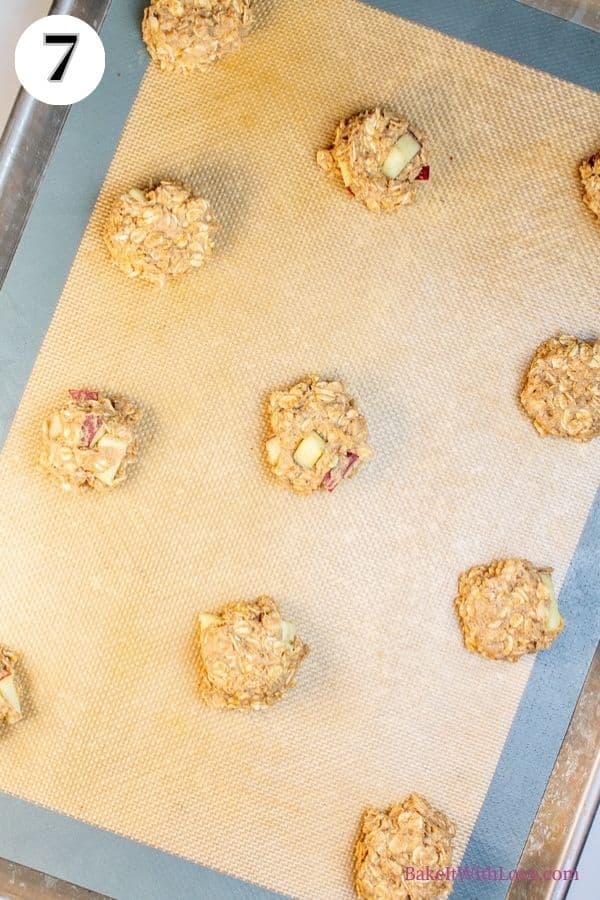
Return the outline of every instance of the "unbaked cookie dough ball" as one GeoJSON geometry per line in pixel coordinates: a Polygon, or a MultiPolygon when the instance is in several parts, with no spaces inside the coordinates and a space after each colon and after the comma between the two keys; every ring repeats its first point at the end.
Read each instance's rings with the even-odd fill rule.
{"type": "Polygon", "coordinates": [[[164,181],[146,191],[134,188],[121,196],[110,213],[104,236],[110,255],[117,266],[131,278],[137,278],[163,287],[170,280],[199,268],[207,261],[212,252],[217,224],[208,201],[195,195],[181,185],[164,181]]]}
{"type": "Polygon", "coordinates": [[[414,183],[429,180],[429,167],[427,160],[426,138],[421,131],[409,124],[408,120],[377,108],[371,111],[365,111],[341,122],[337,129],[333,146],[317,153],[317,163],[352,195],[373,211],[391,210],[414,203],[416,193],[414,183]]]}
{"type": "Polygon", "coordinates": [[[468,649],[489,659],[515,661],[525,654],[548,648],[565,627],[559,611],[549,568],[538,569],[527,560],[510,558],[494,561],[486,566],[475,566],[460,576],[455,607],[463,633],[465,645],[468,649]]]}
{"type": "Polygon", "coordinates": [[[521,396],[522,406],[541,435],[552,435],[566,438],[585,443],[600,434],[600,339],[591,344],[571,336],[562,335],[546,341],[538,348],[527,373],[521,396]]]}
{"type": "Polygon", "coordinates": [[[354,476],[372,455],[368,442],[368,432],[366,420],[359,412],[353,399],[342,382],[322,380],[316,376],[310,376],[289,389],[272,393],[268,405],[270,435],[265,445],[269,468],[278,481],[296,493],[306,495],[318,490],[333,491],[344,479],[354,476]]]}
{"type": "Polygon", "coordinates": [[[426,799],[417,794],[410,794],[399,803],[386,810],[369,808],[364,812],[354,854],[354,872],[356,893],[361,900],[424,900],[447,897],[452,889],[452,882],[446,878],[432,879],[406,877],[411,870],[426,872],[427,866],[435,873],[452,866],[452,849],[455,827],[452,821],[442,812],[432,807],[426,799]]]}
{"type": "Polygon", "coordinates": [[[7,648],[0,645],[0,725],[12,725],[19,721],[23,716],[19,687],[16,675],[16,667],[18,656],[7,648]]]}
{"type": "Polygon", "coordinates": [[[266,595],[252,602],[236,602],[228,604],[216,613],[204,613],[199,616],[201,669],[200,692],[203,699],[209,706],[251,709],[260,709],[273,705],[294,685],[297,671],[309,649],[296,634],[295,626],[283,619],[273,600],[266,595]]]}
{"type": "Polygon", "coordinates": [[[142,35],[152,59],[165,72],[183,73],[207,69],[215,62],[230,53],[239,49],[250,30],[253,16],[253,0],[153,0],[145,10],[142,25],[142,35]]]}
{"type": "Polygon", "coordinates": [[[591,157],[580,165],[580,172],[583,189],[583,198],[584,202],[595,215],[600,219],[600,150],[591,157]]]}
{"type": "Polygon", "coordinates": [[[74,389],[69,391],[70,399],[65,406],[53,412],[43,424],[43,443],[39,464],[42,471],[66,490],[77,488],[90,488],[100,490],[112,488],[124,481],[128,465],[136,457],[137,445],[134,428],[140,413],[129,400],[120,396],[109,396],[94,390],[74,389]]]}

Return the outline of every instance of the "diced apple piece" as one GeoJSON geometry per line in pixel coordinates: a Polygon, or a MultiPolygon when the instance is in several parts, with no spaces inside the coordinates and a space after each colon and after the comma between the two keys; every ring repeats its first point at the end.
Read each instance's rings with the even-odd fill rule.
{"type": "Polygon", "coordinates": [[[280,457],[281,449],[279,437],[275,436],[266,441],[266,448],[268,460],[271,466],[276,465],[280,457]]]}
{"type": "Polygon", "coordinates": [[[82,389],[70,389],[69,393],[72,399],[77,400],[91,400],[98,401],[98,392],[82,389]]]}
{"type": "Polygon", "coordinates": [[[122,439],[106,434],[97,441],[97,446],[102,452],[102,458],[108,463],[108,467],[103,471],[97,474],[98,479],[108,486],[113,484],[127,451],[127,442],[122,439]]]}
{"type": "Polygon", "coordinates": [[[124,439],[107,434],[103,436],[99,442],[99,445],[103,448],[108,448],[112,450],[114,449],[124,453],[127,447],[126,441],[124,439]]]}
{"type": "Polygon", "coordinates": [[[0,694],[7,703],[20,715],[22,711],[20,701],[15,682],[14,675],[10,674],[0,680],[0,694]]]}
{"type": "Polygon", "coordinates": [[[282,642],[289,644],[293,644],[296,634],[296,626],[292,623],[286,621],[282,621],[282,642]]]}
{"type": "Polygon", "coordinates": [[[207,628],[220,623],[222,618],[213,614],[205,613],[201,613],[198,617],[199,624],[201,631],[207,628]]]}
{"type": "Polygon", "coordinates": [[[352,452],[348,452],[343,459],[338,462],[334,467],[325,474],[322,483],[323,487],[331,493],[343,479],[349,471],[358,460],[359,456],[352,452]]]}
{"type": "Polygon", "coordinates": [[[56,440],[63,432],[63,428],[61,419],[58,413],[54,413],[51,417],[48,424],[48,435],[51,440],[56,440]]]}
{"type": "Polygon", "coordinates": [[[98,441],[105,429],[102,418],[96,414],[90,413],[85,416],[82,425],[82,442],[85,447],[91,447],[95,441],[98,441]]]}
{"type": "Polygon", "coordinates": [[[558,631],[562,624],[563,620],[556,601],[553,597],[547,619],[547,626],[550,631],[558,631]]]}
{"type": "Polygon", "coordinates": [[[546,622],[547,626],[550,631],[558,631],[560,628],[563,621],[562,617],[560,613],[556,599],[554,587],[550,573],[542,573],[541,578],[550,595],[550,604],[546,622]]]}
{"type": "Polygon", "coordinates": [[[110,434],[104,434],[98,441],[98,446],[103,452],[103,456],[112,463],[117,461],[120,463],[126,454],[127,450],[127,442],[120,438],[111,436],[110,434]]]}
{"type": "Polygon", "coordinates": [[[302,440],[296,449],[293,458],[297,465],[309,469],[314,467],[322,455],[326,446],[326,442],[320,435],[313,431],[307,434],[302,440]]]}
{"type": "Polygon", "coordinates": [[[383,174],[390,180],[397,178],[400,173],[421,150],[421,146],[412,133],[406,131],[399,139],[389,152],[382,167],[383,174]]]}
{"type": "Polygon", "coordinates": [[[341,476],[338,472],[337,468],[334,468],[328,471],[325,475],[322,482],[322,486],[331,493],[335,489],[341,480],[341,476]]]}
{"type": "Polygon", "coordinates": [[[121,461],[113,465],[101,472],[96,473],[96,477],[101,481],[108,486],[112,486],[114,482],[120,467],[121,461]]]}

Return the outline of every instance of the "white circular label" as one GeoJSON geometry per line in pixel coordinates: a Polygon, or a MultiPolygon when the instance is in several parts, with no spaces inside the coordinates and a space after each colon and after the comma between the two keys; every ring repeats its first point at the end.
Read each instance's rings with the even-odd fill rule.
{"type": "Polygon", "coordinates": [[[105,53],[102,41],[93,28],[77,17],[66,15],[52,15],[37,20],[22,33],[15,50],[15,68],[18,79],[26,91],[38,100],[51,105],[70,105],[83,99],[93,92],[101,80],[105,69],[105,53]]]}

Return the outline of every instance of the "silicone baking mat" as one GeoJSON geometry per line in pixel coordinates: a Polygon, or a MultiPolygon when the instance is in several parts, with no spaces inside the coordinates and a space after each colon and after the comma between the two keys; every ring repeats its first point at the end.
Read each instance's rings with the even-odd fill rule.
{"type": "MultiPolygon", "coordinates": [[[[32,685],[32,714],[2,747],[0,785],[7,791],[299,897],[349,896],[349,854],[363,804],[386,803],[410,789],[420,789],[457,819],[461,854],[487,792],[533,663],[497,667],[468,655],[462,647],[450,609],[457,574],[464,566],[507,552],[554,564],[561,583],[593,498],[598,449],[540,441],[514,401],[523,366],[536,343],[554,330],[597,333],[597,311],[590,302],[597,235],[579,203],[575,162],[593,147],[599,100],[592,93],[347,0],[327,4],[262,4],[260,25],[244,52],[210,74],[177,84],[148,71],[3,452],[0,481],[2,545],[3,638],[25,652],[32,685]],[[261,405],[269,389],[313,369],[347,377],[368,417],[378,457],[364,473],[332,498],[291,498],[269,483],[260,465],[261,405]],[[295,693],[265,716],[233,716],[202,709],[196,698],[192,635],[195,610],[265,590],[274,593],[314,648],[295,693]],[[120,189],[161,176],[180,177],[211,198],[223,223],[218,255],[204,273],[161,294],[126,281],[106,263],[99,234],[107,206],[120,189]],[[123,490],[108,498],[66,499],[38,480],[30,465],[40,417],[66,386],[83,381],[128,391],[147,410],[147,440],[137,473],[123,490]],[[342,114],[382,100],[404,110],[431,135],[433,179],[416,206],[396,216],[373,217],[336,192],[314,167],[314,156],[342,114]]],[[[544,656],[561,662],[566,646],[582,663],[597,627],[588,592],[580,599],[561,644],[544,656]]]]}

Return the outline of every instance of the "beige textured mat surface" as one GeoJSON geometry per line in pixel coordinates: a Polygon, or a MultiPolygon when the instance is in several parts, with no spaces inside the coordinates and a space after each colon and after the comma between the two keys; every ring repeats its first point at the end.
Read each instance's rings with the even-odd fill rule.
{"type": "Polygon", "coordinates": [[[350,853],[364,804],[387,804],[410,790],[421,791],[459,822],[459,854],[476,818],[530,670],[530,661],[495,665],[465,652],[451,609],[457,575],[464,568],[499,555],[521,554],[564,575],[595,492],[600,448],[539,439],[514,399],[524,366],[537,343],[559,329],[586,335],[599,332],[597,285],[598,229],[580,202],[575,166],[599,141],[600,97],[349,0],[259,2],[261,24],[244,51],[207,75],[178,80],[148,71],[9,437],[0,466],[1,639],[25,654],[31,686],[29,718],[0,742],[1,789],[302,898],[350,897],[350,853]],[[270,483],[261,460],[263,402],[268,391],[311,371],[346,378],[370,424],[376,459],[333,495],[299,498],[270,483]],[[271,711],[250,715],[206,710],[197,699],[193,636],[196,611],[270,592],[313,648],[294,692],[271,711]],[[180,178],[212,200],[223,225],[210,267],[163,293],[128,281],[107,260],[99,235],[108,207],[118,192],[159,177],[180,178]],[[127,485],[110,496],[66,497],[38,477],[33,466],[40,419],[68,387],[86,384],[126,392],[146,409],[146,438],[140,462],[127,485]],[[315,150],[327,143],[340,116],[381,101],[406,112],[431,138],[432,179],[412,208],[378,218],[338,192],[314,165],[315,150]]]}

